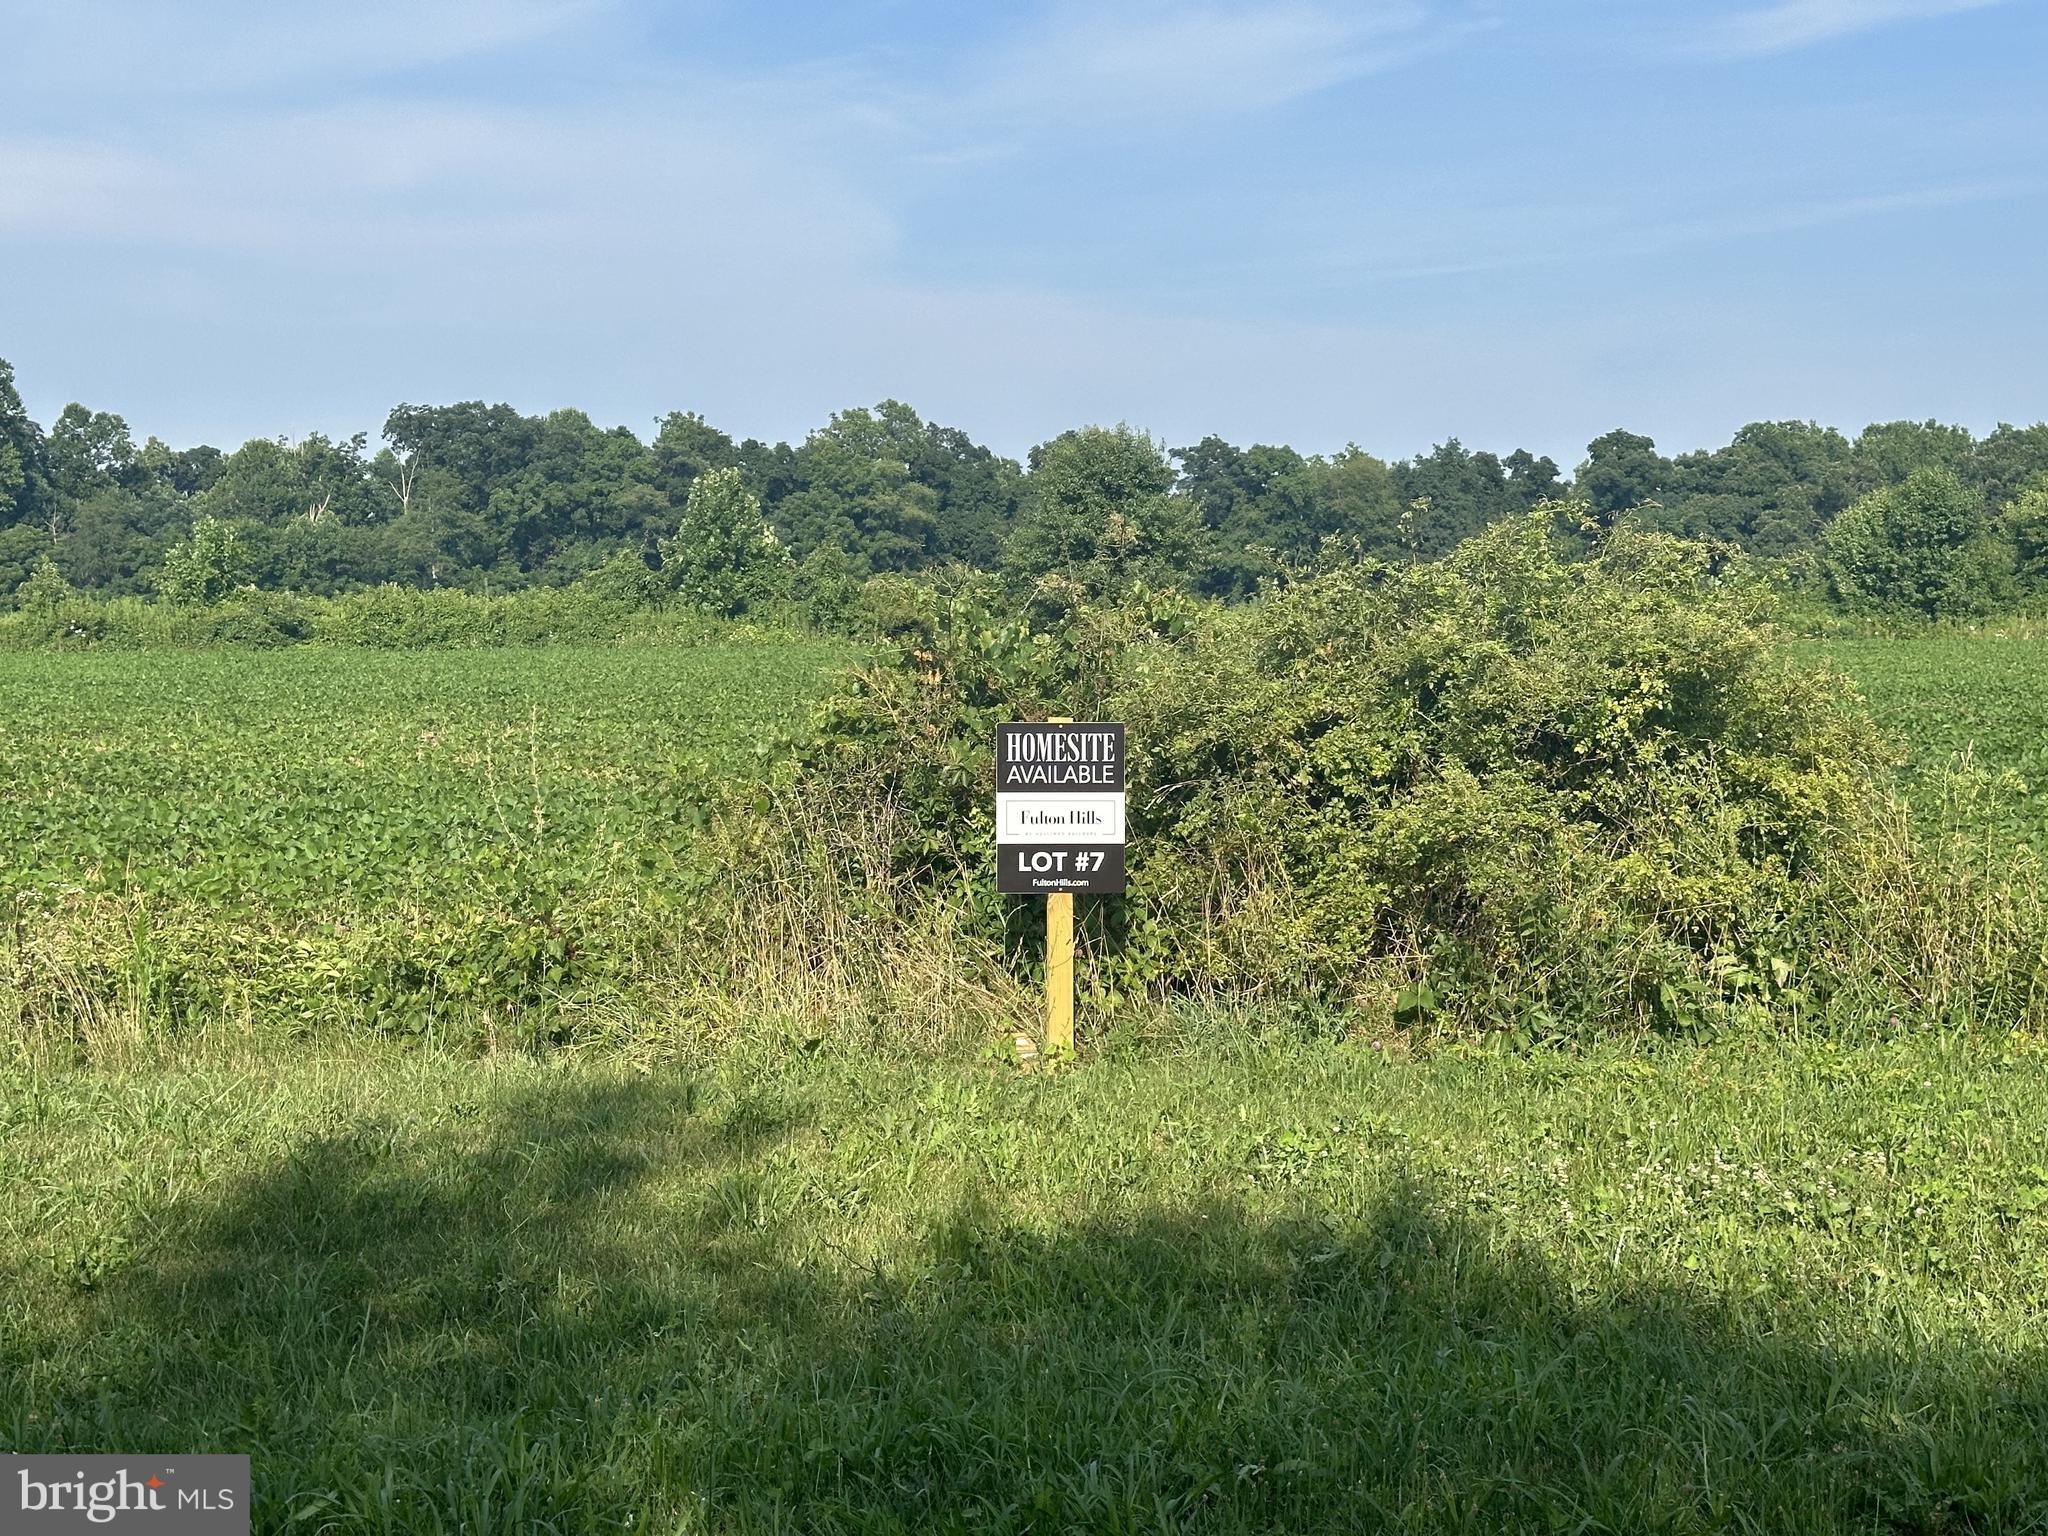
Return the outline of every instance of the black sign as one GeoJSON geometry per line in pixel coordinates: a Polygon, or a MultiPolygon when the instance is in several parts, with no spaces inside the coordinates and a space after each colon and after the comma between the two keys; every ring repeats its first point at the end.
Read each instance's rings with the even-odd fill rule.
{"type": "Polygon", "coordinates": [[[1125,890],[1125,731],[1120,723],[1017,724],[998,725],[996,806],[999,892],[1004,894],[1119,893],[1125,890]]]}
{"type": "Polygon", "coordinates": [[[1118,723],[1064,723],[1060,724],[1002,724],[997,727],[997,793],[1066,792],[1107,792],[1122,794],[1125,788],[1125,727],[1118,723]]]}

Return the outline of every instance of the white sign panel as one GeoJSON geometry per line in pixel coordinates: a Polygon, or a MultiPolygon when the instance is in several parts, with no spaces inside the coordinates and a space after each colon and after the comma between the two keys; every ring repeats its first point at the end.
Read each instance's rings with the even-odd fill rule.
{"type": "Polygon", "coordinates": [[[1032,844],[1123,843],[1125,839],[1125,798],[1121,793],[1060,794],[998,793],[997,800],[998,842],[1032,844]]]}

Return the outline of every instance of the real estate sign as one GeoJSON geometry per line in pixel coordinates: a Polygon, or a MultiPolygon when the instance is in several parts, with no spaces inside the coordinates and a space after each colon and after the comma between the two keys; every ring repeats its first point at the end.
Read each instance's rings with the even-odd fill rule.
{"type": "Polygon", "coordinates": [[[1049,895],[1060,893],[1111,894],[1125,891],[1125,733],[1123,725],[1106,723],[1020,723],[998,725],[996,807],[999,893],[1049,895]]]}

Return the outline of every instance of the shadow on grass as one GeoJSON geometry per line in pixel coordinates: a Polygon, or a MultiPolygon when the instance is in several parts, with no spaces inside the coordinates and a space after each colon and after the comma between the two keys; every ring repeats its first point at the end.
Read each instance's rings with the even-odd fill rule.
{"type": "Polygon", "coordinates": [[[2048,1391],[2026,1362],[1830,1349],[1770,1332],[1768,1321],[1684,1293],[1588,1291],[1434,1206],[1426,1187],[1398,1187],[1372,1210],[1257,1221],[1232,1208],[1146,1211],[1044,1234],[973,1203],[955,1208],[880,1270],[830,1262],[831,1238],[865,1219],[842,1186],[806,1181],[783,1143],[806,1123],[802,1108],[757,1099],[713,1117],[673,1083],[587,1088],[567,1083],[450,1133],[336,1124],[201,1210],[169,1212],[140,1261],[28,1335],[23,1358],[0,1361],[28,1389],[7,1421],[20,1449],[250,1450],[255,1455],[258,1529],[325,1531],[898,1530],[2022,1531],[2048,1529],[2048,1391]]]}

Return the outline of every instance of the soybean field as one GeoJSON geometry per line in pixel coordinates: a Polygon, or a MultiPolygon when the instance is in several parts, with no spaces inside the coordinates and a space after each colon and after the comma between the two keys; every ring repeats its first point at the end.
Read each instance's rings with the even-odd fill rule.
{"type": "Polygon", "coordinates": [[[72,1013],[118,996],[159,1024],[197,1024],[222,1011],[372,1019],[379,1027],[413,1032],[456,1013],[530,1017],[534,1006],[623,958],[606,950],[592,914],[660,909],[697,879],[696,837],[712,797],[735,780],[749,780],[805,716],[847,653],[828,644],[788,643],[694,647],[565,647],[387,654],[321,650],[0,656],[0,911],[11,917],[12,969],[24,999],[69,999],[72,1013]]]}
{"type": "Polygon", "coordinates": [[[1944,783],[1963,767],[1991,776],[1995,794],[1978,798],[1979,807],[2006,831],[2048,853],[2048,639],[1997,634],[1934,635],[1835,641],[1800,649],[1833,662],[1854,679],[1899,756],[1902,785],[1923,810],[1935,809],[1944,783]]]}

